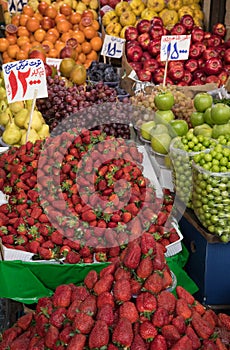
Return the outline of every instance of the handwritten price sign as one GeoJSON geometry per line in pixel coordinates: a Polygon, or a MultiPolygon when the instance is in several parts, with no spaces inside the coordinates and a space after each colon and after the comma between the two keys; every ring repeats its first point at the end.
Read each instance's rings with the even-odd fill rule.
{"type": "Polygon", "coordinates": [[[121,55],[122,57],[124,47],[125,39],[108,35],[105,35],[104,41],[101,53],[102,57],[103,56],[114,58],[121,58],[121,55]]]}
{"type": "Polygon", "coordinates": [[[37,98],[48,97],[45,69],[44,64],[41,59],[30,59],[26,60],[23,60],[7,63],[2,66],[3,71],[7,96],[8,103],[25,100],[29,100],[34,98],[34,93],[36,89],[37,93],[37,98]]]}
{"type": "Polygon", "coordinates": [[[172,35],[168,36],[162,36],[161,41],[161,46],[160,59],[161,61],[180,60],[187,60],[189,55],[189,51],[191,39],[191,35],[172,35]]]}

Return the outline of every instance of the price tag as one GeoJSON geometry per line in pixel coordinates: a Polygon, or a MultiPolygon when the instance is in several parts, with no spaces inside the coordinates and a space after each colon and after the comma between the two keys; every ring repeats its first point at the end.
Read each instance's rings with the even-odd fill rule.
{"type": "Polygon", "coordinates": [[[11,13],[21,12],[22,10],[23,6],[27,4],[27,0],[8,0],[8,11],[11,13]]]}
{"type": "Polygon", "coordinates": [[[62,59],[51,58],[47,57],[46,59],[46,63],[51,66],[54,66],[57,70],[58,72],[62,59]]]}
{"type": "Polygon", "coordinates": [[[160,60],[162,61],[183,60],[187,60],[189,55],[189,51],[191,39],[191,35],[172,35],[168,36],[162,36],[161,41],[161,45],[160,60]]]}
{"type": "Polygon", "coordinates": [[[122,56],[124,47],[125,39],[108,35],[105,35],[104,41],[101,53],[102,57],[103,56],[114,58],[121,58],[122,56]]]}
{"type": "Polygon", "coordinates": [[[22,60],[8,63],[2,65],[4,76],[6,90],[8,103],[19,101],[28,100],[33,99],[35,90],[37,90],[37,98],[48,97],[47,85],[46,80],[46,75],[43,61],[40,59],[30,59],[26,60],[22,60]]]}

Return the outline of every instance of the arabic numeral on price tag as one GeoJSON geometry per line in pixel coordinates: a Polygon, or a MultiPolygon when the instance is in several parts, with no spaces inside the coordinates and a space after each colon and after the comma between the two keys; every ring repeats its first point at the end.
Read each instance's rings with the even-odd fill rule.
{"type": "Polygon", "coordinates": [[[101,53],[102,57],[103,56],[115,58],[119,58],[122,57],[125,40],[120,38],[107,35],[106,34],[104,41],[101,53]]]}

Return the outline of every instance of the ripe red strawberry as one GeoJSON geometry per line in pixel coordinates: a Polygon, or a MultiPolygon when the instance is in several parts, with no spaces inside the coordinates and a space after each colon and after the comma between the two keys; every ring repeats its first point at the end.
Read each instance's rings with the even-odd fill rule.
{"type": "Polygon", "coordinates": [[[96,314],[97,308],[97,303],[96,296],[94,295],[90,295],[80,304],[79,309],[82,312],[87,313],[94,316],[96,314]]]}
{"type": "Polygon", "coordinates": [[[155,296],[148,292],[142,292],[142,293],[138,295],[136,301],[136,305],[137,309],[140,314],[150,318],[151,314],[156,310],[157,306],[157,301],[155,296]]]}
{"type": "Polygon", "coordinates": [[[219,350],[227,350],[227,348],[221,340],[222,339],[218,338],[216,340],[216,345],[218,349],[219,350]]]}
{"type": "Polygon", "coordinates": [[[116,267],[116,265],[114,264],[109,264],[109,265],[102,269],[99,274],[100,278],[101,278],[107,274],[111,274],[113,275],[115,271],[116,267]]]}
{"type": "Polygon", "coordinates": [[[175,296],[170,292],[165,290],[164,290],[159,293],[161,294],[158,294],[157,299],[158,307],[162,307],[166,309],[169,313],[170,314],[172,314],[174,312],[176,304],[176,300],[177,300],[175,296]]]}
{"type": "Polygon", "coordinates": [[[58,286],[55,291],[52,298],[53,305],[56,307],[67,307],[70,305],[71,301],[71,297],[72,291],[71,286],[62,284],[64,285],[62,285],[58,286]]]}
{"type": "Polygon", "coordinates": [[[115,272],[114,276],[115,280],[124,279],[122,278],[130,280],[131,279],[131,275],[130,271],[127,270],[122,267],[118,267],[115,272]]]}
{"type": "Polygon", "coordinates": [[[180,298],[185,299],[188,304],[192,305],[194,303],[195,299],[190,293],[181,286],[176,286],[176,291],[178,298],[180,298]]]}
{"type": "Polygon", "coordinates": [[[202,315],[204,314],[206,309],[205,308],[201,303],[196,300],[195,301],[191,308],[197,312],[201,315],[202,315]]]}
{"type": "Polygon", "coordinates": [[[94,324],[94,321],[92,317],[88,314],[81,312],[77,312],[73,324],[74,329],[83,334],[88,334],[90,333],[92,328],[94,324]]]}
{"type": "Polygon", "coordinates": [[[143,339],[142,338],[139,334],[136,334],[134,337],[130,350],[147,350],[147,347],[143,339]]]}
{"type": "Polygon", "coordinates": [[[14,243],[14,235],[12,234],[8,234],[10,235],[4,236],[1,237],[3,245],[4,244],[8,244],[13,245],[14,243]]]}
{"type": "Polygon", "coordinates": [[[133,277],[130,281],[131,289],[131,294],[134,296],[138,296],[136,295],[140,294],[142,286],[142,285],[141,281],[139,281],[134,278],[133,277]]]}
{"type": "Polygon", "coordinates": [[[50,316],[53,310],[53,306],[51,298],[45,297],[39,299],[36,308],[36,313],[39,314],[41,313],[42,314],[50,316]]]}
{"type": "Polygon", "coordinates": [[[10,345],[10,349],[14,350],[27,349],[29,345],[30,340],[29,339],[29,332],[24,332],[26,333],[21,334],[19,337],[14,340],[13,341],[10,345]]]}
{"type": "Polygon", "coordinates": [[[67,311],[67,314],[66,315],[68,319],[73,320],[75,318],[76,314],[77,311],[78,313],[79,307],[82,301],[78,299],[77,299],[73,301],[69,307],[67,311]]]}
{"type": "Polygon", "coordinates": [[[50,317],[50,324],[51,324],[57,328],[61,328],[66,317],[66,308],[62,307],[59,307],[59,308],[53,311],[50,317]]]}
{"type": "Polygon", "coordinates": [[[70,341],[66,348],[68,350],[83,350],[86,342],[86,336],[82,334],[75,334],[70,341]]]}
{"type": "Polygon", "coordinates": [[[230,316],[226,314],[223,313],[219,313],[218,316],[218,321],[219,325],[225,328],[230,331],[230,316]]]}
{"type": "Polygon", "coordinates": [[[51,240],[54,244],[61,245],[63,244],[63,236],[59,231],[55,230],[56,231],[53,231],[50,237],[51,240]]]}
{"type": "Polygon", "coordinates": [[[114,320],[114,315],[113,308],[111,304],[105,304],[100,308],[98,309],[97,316],[97,320],[102,320],[109,326],[111,326],[113,324],[114,320]]]}
{"type": "Polygon", "coordinates": [[[157,333],[158,333],[156,328],[154,326],[150,321],[144,321],[144,322],[140,324],[140,334],[143,339],[148,342],[150,342],[156,337],[157,333]]]}
{"type": "Polygon", "coordinates": [[[60,332],[59,336],[59,340],[65,344],[68,344],[72,338],[71,334],[72,334],[74,330],[73,330],[72,326],[68,325],[60,332]]]}
{"type": "Polygon", "coordinates": [[[162,271],[163,275],[163,289],[169,288],[172,284],[173,282],[171,273],[167,265],[166,266],[162,271]]]}
{"type": "Polygon", "coordinates": [[[112,293],[108,292],[104,292],[100,294],[97,298],[97,307],[100,308],[104,305],[106,304],[110,304],[114,309],[115,304],[114,301],[114,297],[112,293]]]}
{"type": "Polygon", "coordinates": [[[69,251],[66,256],[65,261],[67,263],[72,264],[76,264],[80,262],[81,258],[80,254],[76,252],[72,251],[69,251]]]}
{"type": "Polygon", "coordinates": [[[151,275],[153,271],[153,267],[152,260],[150,256],[147,256],[141,260],[136,272],[138,277],[142,279],[146,279],[147,278],[151,275]]]}
{"type": "Polygon", "coordinates": [[[117,323],[113,332],[112,337],[112,342],[117,345],[123,347],[130,347],[132,343],[134,334],[133,335],[132,325],[130,321],[128,319],[124,318],[120,318],[117,323]]]}
{"type": "Polygon", "coordinates": [[[213,342],[215,341],[211,339],[207,339],[203,341],[203,344],[202,349],[207,350],[218,350],[217,345],[213,342]]]}
{"type": "Polygon", "coordinates": [[[145,291],[146,290],[150,292],[156,294],[160,293],[163,288],[163,279],[159,272],[154,271],[146,280],[144,284],[145,291]]]}
{"type": "Polygon", "coordinates": [[[46,333],[47,326],[49,323],[49,321],[47,317],[43,314],[37,314],[35,315],[36,327],[36,332],[39,336],[44,337],[45,337],[46,333]]]}
{"type": "Polygon", "coordinates": [[[107,346],[109,342],[109,330],[108,326],[105,321],[101,320],[97,320],[89,336],[89,348],[91,349],[102,348],[103,346],[107,346]]]}
{"type": "Polygon", "coordinates": [[[189,337],[185,335],[176,342],[171,349],[174,350],[193,350],[193,346],[192,342],[189,337]]]}
{"type": "Polygon", "coordinates": [[[130,322],[133,323],[137,322],[139,316],[138,313],[137,309],[134,303],[129,301],[125,301],[120,307],[119,310],[119,314],[120,318],[125,318],[129,319],[130,322]]]}
{"type": "Polygon", "coordinates": [[[90,294],[86,287],[84,286],[75,286],[75,284],[73,288],[72,286],[72,290],[71,301],[72,302],[76,300],[84,301],[90,294]]]}
{"type": "Polygon", "coordinates": [[[56,343],[58,340],[59,336],[59,332],[58,328],[54,327],[56,326],[50,325],[45,336],[45,345],[49,348],[53,348],[56,343]]]}
{"type": "Polygon", "coordinates": [[[165,338],[167,343],[173,344],[177,342],[180,338],[180,335],[177,329],[174,325],[170,324],[171,325],[165,325],[161,328],[161,332],[164,337],[165,338]]]}
{"type": "Polygon", "coordinates": [[[181,316],[175,316],[177,317],[173,318],[172,323],[177,329],[180,334],[184,334],[186,330],[186,326],[185,319],[181,316]]]}
{"type": "Polygon", "coordinates": [[[26,314],[21,317],[17,320],[17,326],[19,326],[23,331],[27,330],[31,323],[33,319],[33,314],[34,313],[30,312],[26,314]]]}
{"type": "Polygon", "coordinates": [[[161,307],[158,307],[152,317],[152,324],[156,327],[160,328],[164,325],[170,324],[169,323],[169,314],[167,310],[161,307]]]}
{"type": "Polygon", "coordinates": [[[141,254],[141,249],[139,244],[135,243],[131,243],[129,244],[124,257],[123,264],[128,268],[132,269],[136,269],[138,266],[140,262],[141,254]]]}
{"type": "Polygon", "coordinates": [[[39,248],[38,246],[38,253],[41,259],[48,260],[52,259],[54,256],[54,255],[51,249],[44,248],[40,246],[39,248]]]}
{"type": "Polygon", "coordinates": [[[156,270],[163,270],[164,266],[165,268],[166,263],[165,259],[165,255],[164,255],[166,250],[164,246],[157,242],[156,241],[155,256],[154,254],[153,265],[153,269],[156,270]]]}
{"type": "Polygon", "coordinates": [[[2,340],[9,344],[18,336],[18,332],[16,328],[17,327],[13,327],[6,329],[2,334],[2,340]]]}
{"type": "Polygon", "coordinates": [[[201,345],[201,342],[198,336],[194,330],[191,325],[188,325],[186,330],[186,334],[191,340],[193,344],[193,349],[195,350],[200,349],[201,345]]]}
{"type": "Polygon", "coordinates": [[[84,280],[84,283],[88,289],[93,289],[94,286],[98,279],[98,275],[96,271],[94,270],[90,270],[86,276],[84,280]]]}
{"type": "Polygon", "coordinates": [[[203,339],[208,339],[213,333],[213,329],[209,326],[208,322],[205,321],[201,316],[201,315],[196,312],[194,312],[192,316],[192,325],[198,336],[203,339]]]}
{"type": "Polygon", "coordinates": [[[177,299],[176,306],[176,313],[177,315],[181,315],[185,320],[190,318],[192,314],[192,312],[185,299],[177,299]]]}
{"type": "Polygon", "coordinates": [[[121,303],[130,300],[132,296],[131,292],[131,288],[130,281],[126,279],[120,279],[117,281],[115,281],[113,288],[113,292],[114,298],[117,303],[121,303]]]}
{"type": "Polygon", "coordinates": [[[218,317],[217,315],[213,310],[209,309],[208,310],[207,309],[202,317],[203,319],[207,321],[210,326],[210,327],[214,329],[218,323],[218,317]]]}
{"type": "Polygon", "coordinates": [[[150,346],[150,350],[166,350],[168,349],[166,341],[164,337],[160,334],[159,333],[151,343],[150,346]]]}
{"type": "Polygon", "coordinates": [[[99,279],[95,284],[93,288],[95,294],[99,295],[104,292],[109,292],[111,289],[114,278],[112,274],[106,274],[106,275],[99,279]]]}

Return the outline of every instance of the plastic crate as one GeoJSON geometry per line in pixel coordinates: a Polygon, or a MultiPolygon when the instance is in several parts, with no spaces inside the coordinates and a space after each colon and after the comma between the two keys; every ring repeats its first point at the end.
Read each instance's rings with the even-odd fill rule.
{"type": "Polygon", "coordinates": [[[167,250],[165,253],[165,256],[168,257],[178,254],[182,249],[182,244],[183,236],[179,228],[178,224],[174,223],[172,224],[175,229],[176,229],[178,236],[179,234],[179,239],[177,241],[170,244],[166,246],[167,250]]]}

